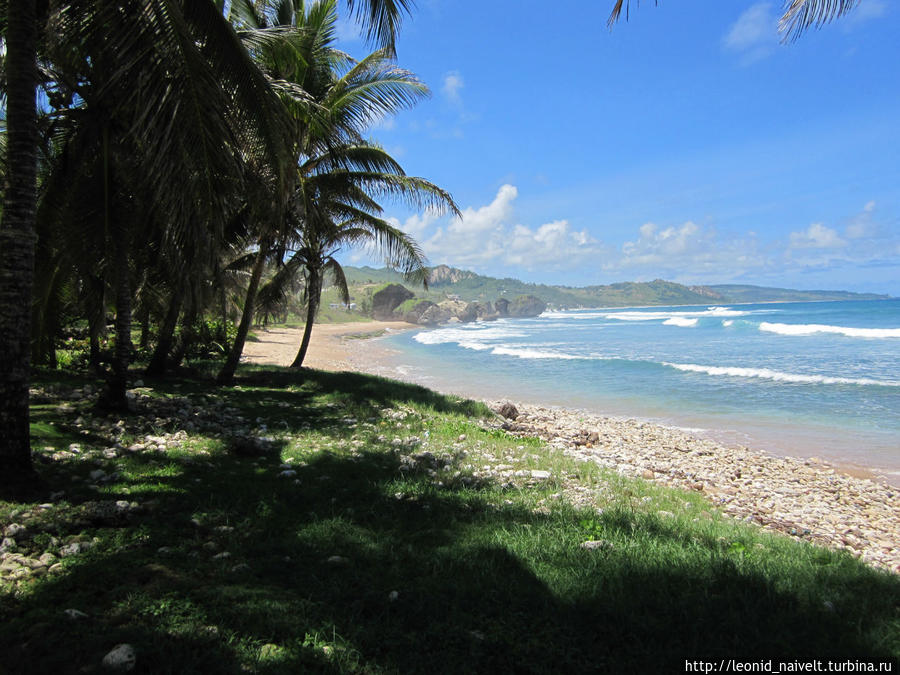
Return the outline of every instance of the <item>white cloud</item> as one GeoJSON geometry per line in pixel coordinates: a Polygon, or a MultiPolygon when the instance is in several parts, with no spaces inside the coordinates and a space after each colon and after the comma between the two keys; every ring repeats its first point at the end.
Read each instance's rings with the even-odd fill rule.
{"type": "Polygon", "coordinates": [[[442,91],[445,97],[453,104],[458,105],[462,105],[461,91],[464,87],[464,81],[462,75],[457,71],[449,71],[444,77],[442,91]]]}
{"type": "Polygon", "coordinates": [[[761,2],[750,7],[742,13],[723,38],[723,44],[728,49],[742,55],[742,64],[747,65],[766,57],[774,51],[778,44],[778,22],[773,10],[773,5],[769,2],[761,2]]]}
{"type": "Polygon", "coordinates": [[[422,237],[429,226],[436,221],[439,217],[435,211],[428,209],[423,215],[414,214],[401,223],[399,219],[392,217],[386,219],[390,224],[402,230],[417,239],[423,238],[422,237]]]}
{"type": "Polygon", "coordinates": [[[808,227],[805,231],[799,232],[792,232],[790,235],[790,247],[793,249],[809,249],[840,248],[845,246],[846,242],[839,236],[836,230],[827,227],[820,223],[814,223],[808,227]]]}
{"type": "Polygon", "coordinates": [[[556,267],[569,266],[600,255],[604,247],[585,230],[574,230],[567,220],[560,219],[534,227],[515,222],[514,203],[519,193],[514,185],[504,184],[498,190],[494,198],[489,204],[464,209],[460,217],[453,218],[449,223],[432,228],[438,219],[432,214],[414,215],[401,224],[394,218],[392,222],[419,240],[430,261],[484,270],[490,265],[515,266],[529,270],[539,267],[556,267]]]}
{"type": "Polygon", "coordinates": [[[741,236],[724,238],[713,228],[700,226],[690,220],[681,225],[662,228],[653,223],[646,223],[639,228],[637,239],[623,243],[621,251],[602,265],[605,270],[618,272],[632,278],[636,275],[641,278],[663,278],[688,283],[717,282],[723,279],[735,279],[745,272],[763,270],[770,265],[769,259],[759,252],[755,235],[751,233],[741,236]]]}
{"type": "Polygon", "coordinates": [[[869,201],[863,208],[862,212],[853,217],[845,230],[845,235],[850,239],[861,239],[872,234],[872,216],[876,205],[874,201],[869,201]]]}
{"type": "Polygon", "coordinates": [[[505,183],[498,191],[496,196],[490,204],[474,209],[470,207],[464,210],[461,217],[455,219],[448,228],[449,232],[464,234],[483,234],[493,230],[501,229],[504,222],[509,220],[512,216],[512,204],[519,194],[516,187],[505,183]]]}

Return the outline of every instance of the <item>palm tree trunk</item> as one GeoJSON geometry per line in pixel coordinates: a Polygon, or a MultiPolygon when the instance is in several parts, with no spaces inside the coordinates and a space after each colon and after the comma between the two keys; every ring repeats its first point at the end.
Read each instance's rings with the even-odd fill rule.
{"type": "Polygon", "coordinates": [[[121,223],[114,228],[114,263],[116,316],[115,321],[115,345],[112,364],[113,372],[107,384],[107,389],[102,401],[103,406],[110,409],[127,410],[128,405],[126,396],[128,372],[133,346],[131,339],[132,315],[132,303],[129,279],[129,267],[127,238],[125,228],[121,223]]]}
{"type": "Polygon", "coordinates": [[[106,327],[105,283],[102,279],[98,280],[91,279],[99,282],[99,293],[100,299],[97,306],[89,310],[90,315],[89,322],[90,344],[90,366],[98,375],[102,375],[103,369],[101,361],[100,340],[101,335],[105,333],[106,327]]]}
{"type": "Polygon", "coordinates": [[[172,359],[172,364],[173,368],[178,368],[182,363],[188,351],[197,341],[197,334],[195,328],[195,324],[197,317],[197,311],[196,302],[192,302],[186,312],[182,322],[182,329],[181,336],[172,359]]]}
{"type": "Polygon", "coordinates": [[[141,308],[139,316],[140,328],[141,332],[140,334],[139,349],[143,351],[147,350],[149,346],[150,334],[150,307],[145,303],[144,307],[141,308]]]}
{"type": "Polygon", "coordinates": [[[313,324],[316,316],[321,294],[321,281],[318,269],[309,269],[308,303],[307,318],[303,336],[297,356],[291,365],[292,368],[301,368],[307,352],[311,336],[313,324]]]}
{"type": "Polygon", "coordinates": [[[132,317],[132,303],[129,273],[129,228],[121,218],[116,219],[114,214],[115,196],[115,187],[110,159],[108,129],[104,129],[103,136],[104,168],[104,203],[106,228],[112,239],[116,318],[115,319],[115,345],[112,363],[113,372],[107,383],[107,388],[100,400],[101,407],[117,410],[127,410],[128,406],[126,394],[128,370],[133,350],[131,337],[132,317]]]}
{"type": "Polygon", "coordinates": [[[233,380],[253,318],[255,300],[265,263],[266,248],[261,245],[252,271],[241,318],[233,346],[225,363],[217,376],[217,384],[230,384],[233,380]]]}
{"type": "Polygon", "coordinates": [[[228,332],[227,328],[228,320],[228,313],[227,296],[223,278],[220,290],[220,301],[221,323],[219,334],[217,338],[224,351],[228,351],[228,332]]]}
{"type": "Polygon", "coordinates": [[[145,371],[146,376],[161,376],[165,373],[167,365],[166,361],[173,343],[174,334],[181,308],[182,300],[182,294],[175,289],[172,296],[171,301],[159,333],[157,344],[150,362],[145,371]]]}
{"type": "Polygon", "coordinates": [[[36,483],[37,477],[32,464],[30,441],[29,408],[29,367],[32,291],[34,272],[37,128],[35,91],[38,75],[36,64],[36,28],[35,0],[8,0],[6,34],[8,173],[0,235],[0,385],[0,494],[11,496],[22,494],[36,483]]]}

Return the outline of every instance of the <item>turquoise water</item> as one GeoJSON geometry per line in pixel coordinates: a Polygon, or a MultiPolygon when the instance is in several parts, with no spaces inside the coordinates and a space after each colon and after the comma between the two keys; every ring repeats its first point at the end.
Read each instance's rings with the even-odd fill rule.
{"type": "Polygon", "coordinates": [[[551,405],[572,406],[600,413],[638,417],[697,430],[726,440],[785,454],[822,457],[900,472],[900,300],[867,302],[793,303],[717,306],[632,308],[547,312],[534,319],[513,319],[403,332],[385,341],[398,350],[395,367],[409,378],[446,390],[488,397],[507,397],[551,405]]]}

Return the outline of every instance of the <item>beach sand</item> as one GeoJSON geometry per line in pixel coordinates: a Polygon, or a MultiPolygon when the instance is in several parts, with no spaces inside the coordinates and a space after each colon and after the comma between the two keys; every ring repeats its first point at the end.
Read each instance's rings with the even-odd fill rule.
{"type": "MultiPolygon", "coordinates": [[[[780,457],[691,435],[685,431],[633,419],[612,418],[583,411],[514,402],[519,413],[515,418],[495,423],[513,434],[538,436],[562,452],[627,475],[700,492],[733,518],[757,523],[763,527],[832,548],[841,549],[878,566],[900,573],[900,502],[898,488],[874,479],[871,473],[856,467],[840,467],[817,458],[780,457]]],[[[378,340],[360,339],[419,327],[402,322],[374,322],[315,325],[305,366],[332,371],[356,371],[403,379],[397,368],[385,366],[393,353],[378,340]]],[[[244,361],[288,366],[297,352],[303,329],[256,330],[259,341],[246,344],[244,361]]],[[[583,488],[574,484],[565,491],[575,502],[584,501],[583,488]]],[[[488,402],[495,410],[500,402],[488,402]]]]}
{"type": "MultiPolygon", "coordinates": [[[[352,364],[357,360],[353,356],[359,343],[366,338],[382,335],[387,332],[415,328],[419,326],[400,322],[369,321],[337,324],[316,324],[313,329],[308,350],[303,365],[310,368],[331,371],[360,370],[352,364]]],[[[241,361],[249,363],[288,366],[292,363],[298,351],[303,333],[303,328],[268,328],[253,330],[259,341],[247,341],[241,361]]]]}

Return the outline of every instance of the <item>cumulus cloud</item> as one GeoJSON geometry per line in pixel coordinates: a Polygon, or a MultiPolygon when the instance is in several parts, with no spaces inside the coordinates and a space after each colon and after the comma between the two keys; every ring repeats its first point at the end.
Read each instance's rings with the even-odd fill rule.
{"type": "Polygon", "coordinates": [[[773,11],[773,5],[769,2],[762,2],[753,5],[742,13],[723,38],[723,43],[726,48],[741,55],[743,64],[747,65],[771,54],[778,45],[778,21],[773,11]]]}
{"type": "Polygon", "coordinates": [[[515,266],[528,270],[543,266],[557,267],[580,262],[600,254],[603,246],[584,229],[576,231],[567,220],[557,220],[534,227],[516,222],[514,205],[519,193],[514,185],[504,184],[498,190],[493,200],[486,205],[464,209],[460,217],[453,218],[448,224],[431,228],[437,218],[427,213],[422,216],[414,215],[403,223],[394,222],[419,240],[431,260],[453,265],[484,269],[489,265],[515,266]]]}
{"type": "Polygon", "coordinates": [[[417,239],[421,239],[430,225],[436,221],[439,217],[435,210],[428,209],[422,215],[414,214],[402,222],[393,216],[386,219],[390,224],[402,230],[417,239]]]}
{"type": "Polygon", "coordinates": [[[623,243],[620,251],[603,265],[604,270],[626,273],[631,277],[660,277],[687,283],[710,282],[736,278],[743,272],[764,270],[770,263],[768,257],[759,251],[755,235],[722,237],[713,227],[702,227],[692,221],[687,221],[680,225],[661,228],[654,223],[646,223],[639,228],[637,238],[623,243]]]}
{"type": "Polygon", "coordinates": [[[794,249],[811,249],[840,248],[846,245],[846,241],[839,236],[836,230],[827,227],[820,223],[814,223],[805,230],[800,232],[792,232],[790,235],[790,247],[794,249]]]}
{"type": "Polygon", "coordinates": [[[875,201],[868,201],[861,212],[852,218],[845,230],[845,236],[851,239],[860,239],[869,236],[872,232],[872,215],[875,209],[875,201]]]}
{"type": "Polygon", "coordinates": [[[442,88],[442,92],[447,99],[452,103],[458,105],[462,104],[461,92],[464,87],[464,81],[462,75],[457,71],[449,71],[444,77],[442,88]]]}

